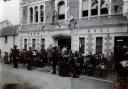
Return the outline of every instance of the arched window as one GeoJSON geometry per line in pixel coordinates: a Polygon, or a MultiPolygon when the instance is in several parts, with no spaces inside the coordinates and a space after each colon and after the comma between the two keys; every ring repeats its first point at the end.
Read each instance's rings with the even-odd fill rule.
{"type": "Polygon", "coordinates": [[[101,0],[101,6],[100,4],[101,9],[100,7],[101,11],[101,14],[108,14],[108,6],[109,0],[101,0]]]}
{"type": "Polygon", "coordinates": [[[82,15],[83,17],[88,16],[88,12],[89,4],[89,0],[83,0],[82,5],[82,15]]]}
{"type": "Polygon", "coordinates": [[[92,0],[91,3],[91,15],[93,16],[94,15],[98,15],[98,1],[100,0],[92,0]]]}
{"type": "Polygon", "coordinates": [[[65,19],[65,2],[64,1],[60,1],[57,6],[58,8],[58,19],[60,20],[65,19]]]}
{"type": "Polygon", "coordinates": [[[36,5],[35,10],[35,22],[38,22],[38,7],[36,5]]]}
{"type": "Polygon", "coordinates": [[[40,21],[43,22],[44,20],[44,6],[42,4],[40,7],[40,21]]]}
{"type": "Polygon", "coordinates": [[[30,23],[33,23],[33,8],[32,7],[28,10],[30,10],[30,23]]]}

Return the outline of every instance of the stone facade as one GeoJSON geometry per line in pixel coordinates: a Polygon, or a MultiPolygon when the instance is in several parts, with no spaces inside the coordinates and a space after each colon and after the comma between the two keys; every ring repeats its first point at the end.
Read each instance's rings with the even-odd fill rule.
{"type": "MultiPolygon", "coordinates": [[[[86,1],[88,1],[88,10],[85,10],[86,14],[88,11],[88,16],[83,16],[82,13],[84,13],[82,5],[83,5],[84,1],[84,0],[36,0],[22,0],[25,1],[21,3],[21,14],[22,26],[19,32],[20,43],[19,47],[24,48],[26,43],[28,49],[28,47],[33,47],[33,44],[35,44],[36,49],[40,49],[42,44],[46,48],[50,46],[51,43],[53,47],[54,46],[60,46],[59,43],[60,39],[68,39],[68,41],[71,41],[71,49],[74,53],[74,51],[79,51],[81,45],[80,40],[80,38],[83,38],[84,45],[82,45],[84,49],[84,54],[89,54],[87,53],[92,52],[94,54],[98,52],[97,49],[101,53],[106,54],[110,54],[110,52],[113,52],[113,48],[115,44],[115,37],[124,37],[128,35],[127,25],[128,21],[127,22],[127,17],[123,16],[122,13],[121,9],[122,5],[121,3],[115,3],[116,1],[111,2],[111,0],[105,0],[108,4],[105,6],[109,6],[109,8],[104,6],[101,10],[100,8],[100,4],[102,0],[98,0],[98,4],[97,15],[92,15],[93,13],[96,14],[94,10],[94,13],[92,7],[92,4],[91,4],[93,0],[85,0],[86,1]],[[38,22],[29,23],[30,17],[29,7],[31,7],[35,8],[35,6],[41,7],[40,6],[40,5],[44,5],[44,18],[43,22],[38,21],[38,22]],[[64,16],[66,16],[61,20],[60,21],[57,17],[57,20],[55,20],[57,15],[52,13],[56,10],[59,14],[58,10],[58,6],[57,6],[59,2],[61,2],[60,7],[61,5],[66,8],[59,12],[63,13],[64,11],[64,16]],[[73,27],[69,28],[69,21],[70,23],[72,17],[75,18],[76,24],[72,23],[73,27]],[[104,10],[108,11],[104,14],[102,14],[104,10]],[[46,40],[43,42],[40,40],[42,39],[46,40]],[[27,39],[27,41],[25,44],[25,39],[27,39]],[[63,1],[64,2],[64,6],[63,6],[63,1]],[[54,17],[54,22],[53,19],[53,15],[54,17]],[[36,41],[32,40],[35,39],[36,41]],[[117,6],[118,8],[115,7],[117,6]]],[[[40,8],[38,12],[39,14],[40,12],[40,8]]],[[[63,16],[63,14],[60,14],[60,16],[63,16]]],[[[33,16],[33,19],[35,19],[35,16],[33,16]]],[[[38,16],[38,19],[40,19],[40,16],[38,16]]],[[[33,10],[33,14],[35,14],[34,12],[33,10]]]]}

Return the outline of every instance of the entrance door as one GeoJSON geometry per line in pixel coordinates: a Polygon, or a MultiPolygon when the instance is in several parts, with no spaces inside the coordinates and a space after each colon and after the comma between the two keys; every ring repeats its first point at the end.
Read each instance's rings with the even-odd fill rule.
{"type": "Polygon", "coordinates": [[[96,37],[96,54],[102,54],[102,45],[103,41],[102,43],[103,39],[102,37],[96,37]]]}
{"type": "Polygon", "coordinates": [[[67,46],[69,51],[70,49],[71,51],[71,39],[59,39],[58,42],[58,47],[59,45],[61,49],[65,46],[67,46]]]}
{"type": "Polygon", "coordinates": [[[128,36],[117,36],[119,37],[115,37],[114,51],[114,56],[115,60],[120,61],[123,59],[125,54],[128,50],[128,36]]]}

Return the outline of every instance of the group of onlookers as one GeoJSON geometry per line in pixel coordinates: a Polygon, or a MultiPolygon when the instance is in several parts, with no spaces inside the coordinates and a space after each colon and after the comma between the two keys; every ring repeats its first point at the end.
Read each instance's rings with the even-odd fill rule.
{"type": "Polygon", "coordinates": [[[18,68],[18,64],[24,64],[22,65],[28,69],[28,70],[32,70],[32,69],[37,67],[52,66],[52,73],[55,74],[58,72],[59,75],[62,76],[66,76],[79,77],[80,74],[85,74],[91,76],[93,76],[104,77],[108,75],[108,73],[112,73],[115,70],[117,72],[118,76],[124,75],[122,74],[127,74],[128,61],[127,60],[123,60],[119,62],[115,62],[113,57],[107,57],[103,54],[93,54],[93,56],[91,52],[90,51],[89,55],[81,55],[83,54],[77,51],[73,53],[71,50],[67,50],[67,47],[63,47],[61,50],[61,48],[56,46],[57,47],[53,47],[50,45],[47,49],[47,50],[43,48],[39,51],[39,50],[32,49],[31,46],[28,50],[24,49],[17,49],[17,47],[15,44],[14,48],[11,49],[9,54],[7,53],[5,53],[4,59],[6,63],[11,62],[9,63],[13,63],[14,68],[18,68]],[[9,61],[8,59],[9,57],[9,61]],[[125,64],[125,68],[124,66],[125,64]]]}

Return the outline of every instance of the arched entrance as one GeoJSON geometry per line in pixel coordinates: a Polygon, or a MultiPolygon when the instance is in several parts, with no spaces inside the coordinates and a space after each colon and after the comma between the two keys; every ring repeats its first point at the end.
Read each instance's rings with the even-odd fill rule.
{"type": "Polygon", "coordinates": [[[69,35],[57,34],[59,35],[54,35],[53,37],[56,42],[57,42],[57,46],[58,46],[62,49],[64,46],[68,48],[68,50],[71,50],[71,36],[69,35]]]}

